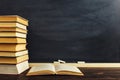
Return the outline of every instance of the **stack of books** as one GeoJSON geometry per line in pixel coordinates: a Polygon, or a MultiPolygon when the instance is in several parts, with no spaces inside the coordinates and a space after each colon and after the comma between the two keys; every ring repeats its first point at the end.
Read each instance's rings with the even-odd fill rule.
{"type": "Polygon", "coordinates": [[[29,68],[28,59],[29,58],[28,55],[28,50],[26,48],[26,40],[27,32],[28,20],[25,19],[19,16],[15,15],[8,15],[6,16],[0,16],[0,74],[19,74],[23,72],[29,68]]]}

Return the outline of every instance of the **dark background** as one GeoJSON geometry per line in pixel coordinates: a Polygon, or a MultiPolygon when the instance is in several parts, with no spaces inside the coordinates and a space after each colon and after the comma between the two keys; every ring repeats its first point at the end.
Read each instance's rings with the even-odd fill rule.
{"type": "Polygon", "coordinates": [[[61,59],[66,61],[69,62],[75,62],[78,60],[80,60],[88,62],[119,62],[120,60],[120,8],[120,0],[0,0],[0,15],[8,15],[12,14],[13,15],[19,15],[29,20],[28,34],[28,38],[27,39],[28,43],[27,47],[29,50],[30,62],[52,62],[55,60],[61,59]]]}

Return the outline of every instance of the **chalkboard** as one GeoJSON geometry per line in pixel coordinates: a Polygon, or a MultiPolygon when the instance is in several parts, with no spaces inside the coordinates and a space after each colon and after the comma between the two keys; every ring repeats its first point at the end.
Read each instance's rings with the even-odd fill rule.
{"type": "Polygon", "coordinates": [[[118,0],[0,0],[0,15],[6,15],[10,14],[14,15],[19,15],[29,20],[29,24],[28,31],[27,40],[28,44],[27,47],[29,51],[30,62],[52,62],[55,60],[61,59],[66,61],[69,62],[83,61],[90,62],[119,62],[120,60],[120,8],[120,1],[118,0]]]}

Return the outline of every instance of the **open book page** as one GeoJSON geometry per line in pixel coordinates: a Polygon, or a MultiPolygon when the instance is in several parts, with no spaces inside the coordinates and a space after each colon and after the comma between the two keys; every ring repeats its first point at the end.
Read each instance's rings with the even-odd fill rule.
{"type": "Polygon", "coordinates": [[[78,75],[83,76],[83,74],[78,68],[74,66],[70,66],[63,64],[59,64],[55,66],[56,74],[61,75],[78,75]]]}
{"type": "Polygon", "coordinates": [[[55,69],[54,65],[50,64],[42,64],[44,65],[37,66],[33,66],[27,74],[27,76],[38,75],[48,75],[55,74],[55,69]]]}

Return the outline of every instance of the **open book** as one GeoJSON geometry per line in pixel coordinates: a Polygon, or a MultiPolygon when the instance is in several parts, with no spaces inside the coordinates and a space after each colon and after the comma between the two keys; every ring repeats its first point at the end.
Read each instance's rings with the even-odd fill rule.
{"type": "Polygon", "coordinates": [[[74,75],[83,76],[83,74],[78,68],[74,66],[70,66],[63,64],[59,64],[54,66],[53,64],[42,64],[44,65],[37,66],[33,66],[27,74],[27,76],[40,75],[55,75],[53,74],[60,75],[74,75]]]}

